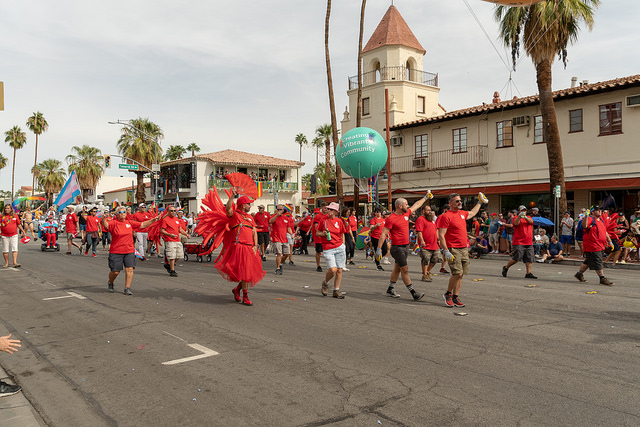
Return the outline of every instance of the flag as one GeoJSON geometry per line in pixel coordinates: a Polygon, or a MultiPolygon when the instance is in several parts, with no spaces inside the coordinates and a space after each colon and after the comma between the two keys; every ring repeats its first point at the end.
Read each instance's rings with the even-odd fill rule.
{"type": "Polygon", "coordinates": [[[74,201],[75,198],[80,195],[80,188],[77,177],[77,176],[74,170],[71,175],[65,184],[55,201],[54,204],[58,206],[58,212],[59,212],[74,201]]]}
{"type": "Polygon", "coordinates": [[[179,198],[177,192],[176,194],[175,207],[178,208],[180,208],[180,203],[179,198]]]}
{"type": "Polygon", "coordinates": [[[118,199],[115,199],[112,203],[112,209],[114,209],[114,210],[119,206],[119,202],[118,199]]]}
{"type": "Polygon", "coordinates": [[[262,182],[258,182],[257,184],[258,192],[258,197],[261,197],[262,195],[263,188],[262,187],[262,182]]]}
{"type": "Polygon", "coordinates": [[[290,204],[284,204],[283,206],[285,210],[285,211],[290,212],[292,212],[292,205],[290,204]]]}

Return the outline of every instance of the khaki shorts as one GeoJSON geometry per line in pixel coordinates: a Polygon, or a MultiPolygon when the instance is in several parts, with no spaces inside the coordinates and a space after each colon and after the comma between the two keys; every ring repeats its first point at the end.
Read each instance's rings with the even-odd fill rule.
{"type": "Polygon", "coordinates": [[[440,249],[432,250],[422,249],[420,250],[421,264],[423,266],[432,264],[436,264],[442,262],[441,252],[440,249]]]}
{"type": "Polygon", "coordinates": [[[176,259],[180,259],[184,257],[183,246],[181,242],[174,242],[168,241],[170,242],[165,242],[165,247],[167,259],[171,260],[176,259]]]}
{"type": "Polygon", "coordinates": [[[286,255],[290,254],[290,250],[289,245],[288,243],[277,242],[273,242],[273,246],[275,247],[275,251],[277,254],[281,254],[286,255]]]}
{"type": "Polygon", "coordinates": [[[18,240],[19,242],[18,234],[16,234],[16,235],[8,237],[6,236],[2,236],[3,253],[16,252],[18,252],[18,240]]]}
{"type": "Polygon", "coordinates": [[[452,253],[455,258],[452,262],[448,262],[452,275],[459,275],[457,274],[468,275],[469,273],[469,255],[468,248],[449,248],[450,252],[452,253]]]}

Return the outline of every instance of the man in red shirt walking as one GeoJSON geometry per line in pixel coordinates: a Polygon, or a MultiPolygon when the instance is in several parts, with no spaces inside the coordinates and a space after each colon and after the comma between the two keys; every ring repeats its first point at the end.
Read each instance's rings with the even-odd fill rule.
{"type": "Polygon", "coordinates": [[[407,258],[410,252],[409,222],[409,218],[414,210],[419,209],[429,197],[432,193],[428,192],[425,196],[417,201],[409,208],[407,200],[403,198],[398,198],[395,202],[395,211],[386,219],[383,231],[378,243],[375,257],[379,261],[382,257],[382,250],[383,242],[388,234],[391,238],[391,254],[395,261],[394,267],[391,273],[387,293],[390,297],[399,298],[399,294],[396,293],[395,286],[398,277],[401,276],[403,282],[416,302],[424,296],[424,293],[419,293],[414,290],[408,270],[407,258]]]}
{"type": "Polygon", "coordinates": [[[260,246],[262,257],[262,261],[266,261],[266,255],[265,257],[266,250],[269,244],[269,221],[271,217],[269,213],[265,211],[265,205],[258,205],[258,212],[254,216],[254,220],[256,224],[257,229],[257,233],[258,243],[260,246]]]}
{"type": "Polygon", "coordinates": [[[180,235],[187,235],[186,229],[181,221],[176,216],[177,207],[173,206],[167,207],[168,215],[162,220],[161,233],[165,242],[165,254],[169,265],[168,269],[171,277],[178,277],[177,273],[175,270],[175,264],[177,259],[184,257],[183,247],[180,241],[180,235]]]}
{"type": "Polygon", "coordinates": [[[322,268],[320,264],[320,258],[323,251],[322,241],[323,243],[323,237],[316,234],[319,224],[325,220],[327,215],[327,206],[325,201],[321,200],[319,203],[320,209],[316,208],[316,211],[314,211],[314,216],[312,228],[311,227],[313,239],[315,246],[315,255],[317,267],[316,271],[322,272],[322,268]]]}
{"type": "Polygon", "coordinates": [[[582,221],[583,235],[584,260],[579,271],[574,275],[580,282],[586,282],[583,273],[588,269],[595,270],[600,279],[600,284],[608,286],[614,285],[614,283],[608,280],[604,275],[604,271],[603,252],[607,246],[614,247],[602,218],[602,210],[600,206],[595,206],[589,216],[588,213],[582,221]]]}
{"type": "Polygon", "coordinates": [[[507,265],[502,267],[502,273],[503,277],[507,277],[508,269],[519,261],[525,262],[526,272],[525,278],[532,279],[538,279],[531,271],[534,259],[533,236],[533,219],[526,215],[526,208],[523,204],[518,208],[518,213],[513,222],[514,230],[512,244],[512,258],[508,261],[507,265]]]}
{"type": "Polygon", "coordinates": [[[420,252],[422,271],[422,281],[428,282],[432,281],[430,272],[436,264],[441,261],[441,257],[440,248],[438,244],[438,235],[433,212],[429,206],[424,206],[423,213],[416,221],[416,229],[418,241],[420,248],[420,252]]]}
{"type": "Polygon", "coordinates": [[[479,200],[475,207],[470,211],[462,210],[462,200],[459,194],[453,192],[449,197],[449,201],[450,209],[439,217],[438,232],[440,246],[450,267],[452,276],[449,281],[447,292],[443,295],[446,307],[464,307],[465,305],[460,301],[459,296],[463,276],[469,273],[469,262],[468,243],[466,227],[466,220],[475,216],[480,209],[483,203],[488,203],[488,199],[480,192],[478,196],[479,200]]]}
{"type": "MultiPolygon", "coordinates": [[[[143,257],[142,260],[146,259],[145,258],[147,246],[148,234],[144,229],[139,229],[136,233],[137,248],[139,253],[143,257]]],[[[147,211],[146,203],[141,203],[138,208],[138,211],[132,216],[132,220],[139,222],[144,222],[152,218],[152,214],[147,211]]]]}
{"type": "Polygon", "coordinates": [[[89,248],[91,248],[93,257],[96,257],[96,251],[97,245],[100,240],[99,233],[99,224],[101,219],[96,216],[97,208],[93,207],[89,212],[89,215],[86,219],[86,233],[87,231],[86,239],[85,256],[88,256],[89,248]]]}
{"type": "Polygon", "coordinates": [[[298,222],[297,228],[301,232],[299,233],[302,239],[302,244],[300,250],[301,253],[308,255],[308,248],[307,248],[309,240],[309,231],[311,228],[313,223],[313,219],[309,212],[306,212],[304,218],[298,222]]]}
{"type": "MultiPolygon", "coordinates": [[[[385,219],[382,215],[381,208],[374,208],[374,216],[370,219],[369,224],[370,234],[372,246],[373,248],[377,248],[384,228],[385,219]]],[[[386,239],[382,241],[381,248],[381,252],[385,255],[388,251],[386,239]]],[[[381,266],[380,261],[374,255],[374,260],[379,271],[384,271],[383,267],[381,266]]]]}
{"type": "Polygon", "coordinates": [[[81,246],[72,241],[77,236],[78,224],[78,218],[75,213],[74,209],[69,207],[67,210],[67,215],[65,219],[65,229],[67,234],[68,250],[65,255],[71,255],[71,249],[72,245],[79,249],[81,253],[81,246]]]}
{"type": "Polygon", "coordinates": [[[290,249],[287,236],[287,233],[293,234],[293,221],[291,218],[284,215],[284,207],[280,203],[276,208],[276,214],[270,218],[269,222],[271,226],[271,237],[276,249],[276,275],[282,275],[282,266],[286,260],[290,255],[290,249]]]}

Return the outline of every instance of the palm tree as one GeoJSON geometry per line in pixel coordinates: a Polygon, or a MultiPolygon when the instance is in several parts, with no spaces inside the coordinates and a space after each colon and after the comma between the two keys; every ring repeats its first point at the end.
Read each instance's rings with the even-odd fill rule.
{"type": "MultiPolygon", "coordinates": [[[[333,87],[331,71],[329,47],[329,26],[331,10],[331,0],[327,0],[327,9],[325,21],[325,52],[327,76],[331,118],[332,134],[334,153],[334,155],[338,142],[337,121],[336,116],[333,87]]],[[[342,204],[343,199],[342,178],[341,169],[336,158],[336,184],[337,198],[339,203],[342,204]]]]}
{"type": "Polygon", "coordinates": [[[170,160],[174,160],[181,159],[187,151],[187,149],[186,149],[180,145],[172,145],[167,148],[167,150],[165,156],[166,159],[170,160]]]}
{"type": "Polygon", "coordinates": [[[295,141],[300,147],[300,163],[302,160],[301,158],[302,154],[302,147],[306,145],[308,145],[308,143],[307,139],[305,135],[301,133],[300,133],[295,136],[295,141]]]}
{"type": "Polygon", "coordinates": [[[12,182],[11,190],[11,194],[14,194],[15,168],[16,150],[23,148],[26,143],[26,134],[21,131],[20,127],[16,125],[10,130],[5,132],[5,140],[13,150],[12,182]]]}
{"type": "Polygon", "coordinates": [[[591,31],[594,23],[594,10],[600,5],[600,0],[556,0],[543,2],[527,7],[516,7],[496,6],[494,17],[499,23],[500,37],[505,45],[511,47],[514,71],[519,53],[520,43],[524,48],[525,52],[532,60],[536,69],[537,82],[545,137],[547,149],[550,184],[551,189],[558,185],[561,187],[561,196],[558,202],[558,208],[560,212],[566,211],[567,207],[562,150],[552,90],[552,65],[557,54],[561,58],[566,69],[567,57],[567,46],[577,41],[580,23],[584,22],[591,31]]]}
{"type": "Polygon", "coordinates": [[[68,168],[69,175],[75,170],[79,185],[82,191],[83,197],[86,201],[89,190],[95,190],[96,186],[104,171],[103,162],[103,157],[101,151],[97,148],[86,145],[81,146],[83,147],[72,146],[72,154],[68,155],[65,159],[69,165],[68,168]]]}
{"type": "Polygon", "coordinates": [[[195,142],[191,142],[186,148],[186,150],[191,151],[192,157],[195,157],[195,153],[200,152],[201,149],[200,148],[195,142]]]}
{"type": "MultiPolygon", "coordinates": [[[[161,128],[147,118],[139,118],[128,121],[131,127],[126,126],[121,129],[122,134],[117,143],[117,147],[120,154],[132,159],[137,162],[150,169],[156,158],[156,152],[159,158],[162,158],[162,150],[158,140],[165,138],[161,128]]],[[[135,171],[137,178],[136,200],[138,204],[144,202],[146,198],[145,194],[144,177],[146,171],[139,170],[135,171]]]]}
{"type": "MultiPolygon", "coordinates": [[[[26,126],[34,133],[36,137],[35,148],[34,171],[35,171],[37,163],[38,143],[38,138],[40,134],[47,131],[49,125],[40,111],[33,113],[33,115],[27,119],[26,126]]],[[[33,176],[32,185],[33,193],[35,193],[35,184],[36,176],[34,172],[33,176]]]]}
{"type": "Polygon", "coordinates": [[[320,126],[316,128],[316,139],[312,142],[315,144],[319,141],[324,145],[325,149],[325,175],[330,177],[331,152],[331,140],[333,132],[332,125],[328,124],[320,126]]]}
{"type": "MultiPolygon", "coordinates": [[[[356,127],[361,127],[362,111],[362,48],[364,28],[364,21],[366,4],[366,0],[362,0],[361,7],[360,23],[359,34],[357,75],[358,75],[357,102],[356,127]]],[[[359,183],[359,179],[354,178],[354,207],[356,214],[359,210],[359,200],[360,196],[359,191],[360,190],[359,183]]]]}
{"type": "Polygon", "coordinates": [[[6,167],[7,161],[8,161],[6,157],[0,153],[0,169],[2,169],[6,167]]]}
{"type": "Polygon", "coordinates": [[[61,161],[54,159],[48,159],[35,166],[32,170],[33,175],[38,177],[39,186],[44,189],[46,198],[47,198],[49,206],[53,205],[53,195],[61,190],[66,181],[66,173],[65,169],[61,167],[62,163],[61,161]]]}

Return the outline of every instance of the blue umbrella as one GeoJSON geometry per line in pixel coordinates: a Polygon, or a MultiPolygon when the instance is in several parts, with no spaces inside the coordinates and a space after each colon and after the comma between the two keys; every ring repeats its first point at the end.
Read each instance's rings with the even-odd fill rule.
{"type": "Polygon", "coordinates": [[[542,217],[534,217],[532,218],[535,225],[542,226],[554,226],[554,223],[550,220],[546,218],[542,217]]]}

